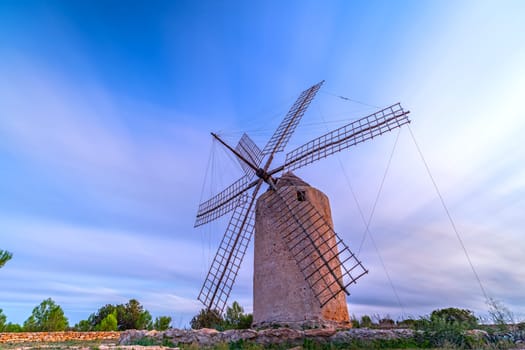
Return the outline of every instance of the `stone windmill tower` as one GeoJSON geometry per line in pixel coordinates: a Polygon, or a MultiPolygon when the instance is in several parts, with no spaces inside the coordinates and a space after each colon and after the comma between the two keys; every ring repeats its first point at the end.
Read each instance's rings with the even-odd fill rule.
{"type": "Polygon", "coordinates": [[[212,132],[214,137],[237,157],[244,171],[244,175],[221,192],[199,205],[195,227],[205,224],[233,211],[229,223],[200,292],[198,298],[208,309],[223,311],[229,296],[241,263],[252,236],[255,230],[254,291],[254,324],[260,326],[276,324],[303,325],[348,324],[349,320],[346,299],[349,294],[348,287],[367,272],[360,262],[334,231],[328,199],[322,192],[310,186],[290,172],[340,151],[409,123],[408,113],[397,103],[310,141],[286,154],[285,163],[270,170],[275,154],[284,150],[286,145],[313,98],[322,85],[323,81],[302,92],[262,151],[245,133],[234,149],[212,132]],[[269,185],[269,189],[257,199],[261,186],[265,183],[269,185]]]}

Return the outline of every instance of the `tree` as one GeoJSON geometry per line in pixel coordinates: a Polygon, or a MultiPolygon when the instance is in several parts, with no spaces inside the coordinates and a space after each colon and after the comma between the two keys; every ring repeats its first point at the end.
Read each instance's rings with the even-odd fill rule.
{"type": "Polygon", "coordinates": [[[68,320],[64,315],[63,309],[50,298],[45,300],[38,306],[34,308],[31,315],[24,323],[24,331],[64,331],[69,327],[68,320]]]}
{"type": "Polygon", "coordinates": [[[152,318],[150,313],[146,310],[144,310],[143,306],[135,299],[130,299],[128,303],[123,306],[123,310],[122,319],[119,318],[119,329],[152,329],[152,318]]]}
{"type": "Polygon", "coordinates": [[[94,330],[90,323],[89,320],[82,320],[75,324],[74,329],[76,331],[85,332],[94,330]]]}
{"type": "Polygon", "coordinates": [[[114,312],[108,315],[102,320],[100,324],[97,328],[96,330],[99,331],[115,331],[118,329],[117,322],[117,314],[116,309],[114,312]]]}
{"type": "Polygon", "coordinates": [[[159,316],[161,317],[156,317],[155,321],[153,325],[153,328],[156,330],[162,331],[166,330],[171,327],[170,326],[172,319],[171,317],[167,316],[159,316]]]}
{"type": "Polygon", "coordinates": [[[4,250],[0,250],[0,268],[4,266],[7,262],[7,261],[11,260],[12,256],[12,253],[9,252],[4,250]]]}
{"type": "Polygon", "coordinates": [[[14,324],[10,322],[4,326],[3,332],[22,332],[23,330],[22,326],[21,326],[18,324],[14,324]]]}
{"type": "Polygon", "coordinates": [[[5,328],[7,318],[3,312],[2,308],[1,310],[0,308],[0,332],[3,332],[5,328]]]}
{"type": "Polygon", "coordinates": [[[194,316],[190,322],[191,329],[212,328],[221,328],[224,321],[219,311],[217,310],[206,309],[202,309],[198,315],[194,316]]]}
{"type": "Polygon", "coordinates": [[[224,318],[226,328],[239,329],[246,329],[251,327],[251,323],[253,322],[253,318],[252,314],[244,314],[244,308],[237,303],[239,302],[234,301],[231,307],[227,307],[225,319],[224,318]]]}
{"type": "MultiPolygon", "coordinates": [[[[89,326],[90,324],[89,330],[95,330],[99,326],[103,319],[104,319],[109,315],[115,312],[117,313],[117,324],[120,325],[119,321],[119,314],[123,314],[123,310],[118,311],[118,306],[107,304],[102,307],[95,313],[91,314],[88,318],[89,326]]],[[[87,325],[83,324],[82,325],[85,329],[87,325]]],[[[119,306],[123,309],[122,305],[119,306]]]]}
{"type": "MultiPolygon", "coordinates": [[[[153,326],[151,314],[146,310],[143,307],[136,299],[130,299],[127,304],[122,304],[114,305],[108,304],[100,308],[97,312],[90,315],[88,319],[91,329],[98,329],[105,318],[112,314],[115,315],[117,322],[117,330],[138,329],[151,329],[153,326]]],[[[109,318],[106,322],[106,327],[109,320],[109,318]]]]}

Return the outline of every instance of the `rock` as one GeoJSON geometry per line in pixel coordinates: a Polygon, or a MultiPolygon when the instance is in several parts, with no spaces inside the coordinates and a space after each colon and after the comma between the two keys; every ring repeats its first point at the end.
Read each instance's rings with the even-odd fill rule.
{"type": "Polygon", "coordinates": [[[277,329],[267,329],[259,331],[256,340],[256,342],[263,344],[278,344],[287,342],[292,343],[304,337],[304,333],[298,330],[286,328],[279,328],[277,329]]]}
{"type": "Polygon", "coordinates": [[[488,333],[486,331],[477,329],[472,329],[474,330],[469,330],[465,331],[465,334],[477,338],[481,339],[482,338],[488,337],[488,333]]]}
{"type": "Polygon", "coordinates": [[[199,329],[198,332],[203,334],[210,335],[215,335],[219,333],[220,332],[215,329],[207,328],[201,328],[203,329],[199,329]]]}
{"type": "Polygon", "coordinates": [[[380,329],[356,328],[336,333],[331,338],[330,336],[330,341],[337,342],[347,342],[353,340],[384,340],[404,338],[414,337],[414,331],[410,329],[392,329],[388,330],[380,329]]]}
{"type": "Polygon", "coordinates": [[[192,332],[195,340],[196,341],[201,345],[212,345],[220,340],[218,336],[219,332],[217,330],[213,329],[205,328],[201,328],[203,329],[196,330],[192,332]]]}
{"type": "Polygon", "coordinates": [[[319,328],[317,329],[309,329],[304,331],[304,333],[305,337],[312,338],[327,338],[332,336],[338,332],[335,328],[319,328]]]}
{"type": "Polygon", "coordinates": [[[139,339],[140,339],[144,338],[147,332],[148,331],[142,330],[126,330],[120,334],[119,343],[124,345],[129,344],[139,339]]]}
{"type": "Polygon", "coordinates": [[[221,341],[226,342],[236,342],[240,340],[252,340],[258,337],[258,332],[254,330],[250,329],[245,329],[241,330],[227,330],[221,333],[221,341]]]}

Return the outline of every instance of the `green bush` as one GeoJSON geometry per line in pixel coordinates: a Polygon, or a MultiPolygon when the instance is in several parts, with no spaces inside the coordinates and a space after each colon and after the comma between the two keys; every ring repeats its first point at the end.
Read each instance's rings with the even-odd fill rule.
{"type": "Polygon", "coordinates": [[[232,305],[227,308],[224,319],[219,310],[212,310],[202,309],[198,315],[194,316],[190,322],[190,326],[194,329],[207,328],[214,328],[220,331],[228,329],[246,329],[250,328],[253,321],[253,314],[244,314],[244,310],[242,306],[240,306],[238,302],[234,301],[232,305]]]}
{"type": "Polygon", "coordinates": [[[116,309],[114,312],[106,316],[101,322],[96,329],[98,331],[115,331],[119,328],[116,327],[118,326],[117,321],[117,314],[116,309]]]}
{"type": "Polygon", "coordinates": [[[222,329],[224,321],[219,311],[217,310],[202,309],[198,315],[194,316],[190,322],[191,329],[211,328],[222,329]]]}
{"type": "Polygon", "coordinates": [[[162,331],[167,330],[170,326],[172,319],[171,317],[167,316],[161,316],[156,318],[154,323],[153,324],[153,328],[156,330],[162,331]]]}
{"type": "Polygon", "coordinates": [[[361,327],[366,328],[371,328],[373,324],[371,319],[370,316],[366,315],[363,315],[361,318],[360,325],[361,327]]]}
{"type": "Polygon", "coordinates": [[[4,327],[3,332],[9,332],[16,333],[23,332],[23,327],[20,325],[19,324],[7,323],[4,327]]]}
{"type": "Polygon", "coordinates": [[[92,331],[93,329],[90,322],[87,320],[82,320],[80,321],[72,328],[76,331],[86,332],[87,331],[92,331]]]}
{"type": "Polygon", "coordinates": [[[6,324],[7,318],[3,312],[2,308],[1,310],[0,308],[0,331],[1,333],[4,329],[6,324]]]}
{"type": "Polygon", "coordinates": [[[435,310],[431,313],[430,318],[432,320],[440,320],[447,322],[451,324],[460,324],[470,329],[474,329],[478,324],[478,319],[474,315],[472,311],[466,309],[452,308],[441,309],[435,310]]]}
{"type": "Polygon", "coordinates": [[[229,329],[246,329],[250,328],[253,321],[253,314],[244,314],[244,308],[237,303],[239,302],[234,301],[231,307],[227,307],[226,315],[224,319],[224,328],[229,329]]]}
{"type": "Polygon", "coordinates": [[[400,328],[408,328],[412,329],[416,328],[416,325],[417,321],[411,318],[409,318],[397,322],[397,326],[400,328]]]}
{"type": "Polygon", "coordinates": [[[467,321],[460,321],[456,319],[452,320],[445,317],[439,317],[437,312],[434,316],[426,319],[423,318],[416,323],[417,329],[423,332],[416,333],[416,341],[423,347],[435,347],[439,348],[448,347],[469,348],[472,346],[473,338],[467,335],[466,331],[471,329],[472,324],[467,321]]]}

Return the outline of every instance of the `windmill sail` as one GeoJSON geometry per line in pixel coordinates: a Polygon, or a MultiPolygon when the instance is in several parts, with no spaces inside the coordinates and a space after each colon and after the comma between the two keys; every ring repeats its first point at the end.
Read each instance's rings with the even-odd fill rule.
{"type": "MultiPolygon", "coordinates": [[[[264,156],[261,150],[249,136],[244,132],[235,149],[246,159],[252,163],[255,167],[259,167],[264,156]]],[[[246,176],[251,180],[255,174],[255,171],[242,160],[238,159],[241,166],[246,176]]]]}
{"type": "Polygon", "coordinates": [[[350,147],[366,141],[409,123],[408,115],[409,111],[404,111],[400,104],[397,103],[342,127],[334,130],[324,135],[310,141],[287,154],[284,169],[286,171],[294,170],[305,166],[318,160],[350,147]]]}
{"type": "Polygon", "coordinates": [[[279,223],[276,229],[280,231],[290,252],[294,258],[305,279],[322,307],[342,292],[349,294],[347,287],[368,272],[361,263],[333,230],[324,217],[308,200],[293,200],[300,192],[296,186],[288,186],[277,192],[268,205],[275,206],[282,215],[275,221],[279,223]]]}
{"type": "Polygon", "coordinates": [[[251,199],[243,205],[236,207],[227,228],[207,275],[200,292],[198,298],[208,309],[214,310],[223,311],[234,283],[242,261],[254,231],[254,212],[253,208],[256,196],[260,187],[260,183],[255,189],[251,199]]]}
{"type": "Polygon", "coordinates": [[[263,150],[263,155],[272,154],[283,151],[295,129],[318,91],[324,82],[323,80],[317,84],[302,92],[289,111],[273,135],[268,142],[263,150]]]}
{"type": "Polygon", "coordinates": [[[241,205],[247,201],[246,191],[256,183],[249,183],[249,177],[245,175],[222,191],[206,201],[201,203],[198,210],[194,227],[200,226],[216,219],[226,214],[240,205],[241,205]]]}

